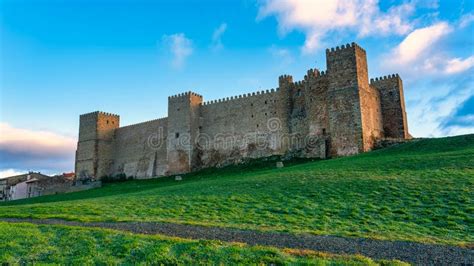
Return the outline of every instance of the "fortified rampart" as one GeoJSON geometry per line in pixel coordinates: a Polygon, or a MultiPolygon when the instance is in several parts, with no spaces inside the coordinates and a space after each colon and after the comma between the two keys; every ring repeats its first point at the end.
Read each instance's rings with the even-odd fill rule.
{"type": "Polygon", "coordinates": [[[409,138],[405,111],[402,81],[398,75],[372,79],[369,84],[366,51],[354,43],[326,50],[327,72],[314,69],[308,70],[303,80],[294,82],[290,75],[279,76],[279,88],[204,102],[202,96],[193,92],[182,93],[168,98],[168,117],[119,128],[119,116],[102,112],[80,115],[79,140],[76,155],[76,173],[83,176],[102,177],[122,174],[139,178],[185,173],[198,169],[238,162],[244,158],[257,158],[266,156],[291,154],[292,156],[322,158],[355,154],[373,149],[376,140],[386,137],[395,138],[409,138]]]}

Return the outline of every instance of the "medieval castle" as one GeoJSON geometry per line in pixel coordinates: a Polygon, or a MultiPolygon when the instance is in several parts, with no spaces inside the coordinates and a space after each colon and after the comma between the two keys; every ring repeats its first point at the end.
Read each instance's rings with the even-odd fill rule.
{"type": "Polygon", "coordinates": [[[101,112],[88,113],[80,116],[79,138],[76,154],[75,170],[77,176],[98,178],[122,174],[139,178],[185,173],[198,169],[236,162],[244,158],[255,158],[274,155],[291,154],[295,156],[323,158],[334,156],[343,156],[371,150],[377,140],[384,138],[409,138],[405,109],[402,80],[397,74],[369,80],[365,49],[354,43],[326,50],[327,72],[309,69],[302,81],[294,82],[292,76],[284,75],[279,77],[279,88],[207,102],[197,93],[190,92],[168,97],[168,117],[121,127],[118,115],[101,112]]]}

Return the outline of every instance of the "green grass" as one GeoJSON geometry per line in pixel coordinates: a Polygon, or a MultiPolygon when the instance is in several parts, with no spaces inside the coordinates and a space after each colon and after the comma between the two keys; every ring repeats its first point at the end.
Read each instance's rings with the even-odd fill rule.
{"type": "Polygon", "coordinates": [[[261,160],[249,165],[207,170],[185,176],[183,181],[178,182],[168,178],[107,184],[103,188],[77,193],[42,197],[0,204],[0,217],[57,218],[82,221],[157,221],[252,229],[363,237],[461,245],[474,243],[474,192],[474,134],[447,138],[418,140],[394,147],[363,154],[357,156],[295,164],[281,169],[275,169],[273,161],[261,160]]]}
{"type": "Polygon", "coordinates": [[[10,224],[0,222],[0,262],[23,265],[27,264],[48,263],[71,265],[98,264],[114,265],[119,264],[130,265],[134,264],[173,265],[178,264],[182,265],[203,264],[217,265],[242,264],[271,264],[275,265],[290,264],[337,265],[402,265],[403,263],[396,261],[376,261],[360,256],[338,256],[307,251],[283,250],[267,247],[251,247],[235,243],[225,243],[217,241],[197,241],[159,236],[152,236],[138,235],[110,230],[102,229],[61,226],[53,226],[26,224],[10,224]]]}

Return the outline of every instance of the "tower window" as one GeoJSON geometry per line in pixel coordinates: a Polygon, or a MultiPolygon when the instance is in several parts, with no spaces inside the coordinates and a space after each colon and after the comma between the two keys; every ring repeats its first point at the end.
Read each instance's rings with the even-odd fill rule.
{"type": "Polygon", "coordinates": [[[109,120],[106,120],[106,123],[109,124],[109,120]]]}
{"type": "Polygon", "coordinates": [[[267,116],[267,113],[265,113],[265,116],[267,116]]]}
{"type": "Polygon", "coordinates": [[[266,104],[269,102],[265,101],[265,105],[266,104]]]}
{"type": "Polygon", "coordinates": [[[322,130],[322,134],[325,135],[326,135],[326,129],[324,127],[322,130]]]}
{"type": "Polygon", "coordinates": [[[175,137],[178,138],[179,138],[180,134],[177,132],[176,134],[175,132],[175,137]]]}
{"type": "Polygon", "coordinates": [[[259,125],[259,124],[257,124],[256,126],[258,129],[259,125]]]}

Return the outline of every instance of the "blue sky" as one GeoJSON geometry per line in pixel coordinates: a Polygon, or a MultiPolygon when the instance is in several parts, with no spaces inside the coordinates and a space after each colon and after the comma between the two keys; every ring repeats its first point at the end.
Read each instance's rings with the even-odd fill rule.
{"type": "Polygon", "coordinates": [[[190,90],[200,93],[208,100],[276,87],[279,74],[292,74],[297,80],[302,78],[307,69],[315,67],[325,71],[325,48],[355,41],[368,52],[370,78],[398,72],[404,80],[409,129],[416,138],[474,133],[474,19],[473,0],[439,0],[386,1],[366,0],[257,0],[229,1],[75,0],[64,1],[42,0],[2,0],[0,4],[0,131],[0,171],[11,173],[30,169],[53,173],[73,170],[74,147],[77,135],[79,114],[99,110],[121,114],[121,124],[126,125],[167,115],[167,96],[190,90]]]}

